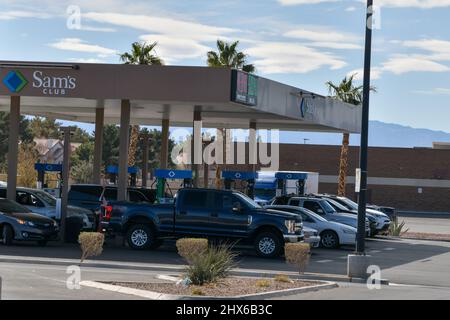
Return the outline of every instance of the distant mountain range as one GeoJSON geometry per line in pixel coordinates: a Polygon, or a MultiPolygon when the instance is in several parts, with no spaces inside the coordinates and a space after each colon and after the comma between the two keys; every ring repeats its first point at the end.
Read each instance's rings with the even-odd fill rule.
{"type": "MultiPolygon", "coordinates": [[[[441,131],[435,131],[427,129],[419,129],[395,124],[391,124],[378,121],[370,121],[369,128],[369,145],[381,147],[402,147],[406,148],[419,147],[432,147],[432,142],[450,142],[450,133],[441,131]]],[[[280,132],[280,141],[283,143],[291,143],[296,144],[300,143],[315,144],[340,145],[342,141],[342,134],[322,133],[300,132],[280,132]]],[[[350,145],[359,145],[360,135],[355,134],[350,136],[350,145]]]]}

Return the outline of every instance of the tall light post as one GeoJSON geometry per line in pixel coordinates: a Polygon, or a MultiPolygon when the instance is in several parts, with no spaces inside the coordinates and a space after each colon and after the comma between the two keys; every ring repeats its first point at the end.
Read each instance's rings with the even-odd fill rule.
{"type": "Polygon", "coordinates": [[[364,76],[363,83],[363,93],[362,114],[361,131],[360,154],[360,168],[358,206],[358,223],[356,241],[356,251],[354,255],[349,255],[348,260],[348,276],[358,278],[367,278],[367,268],[369,264],[369,257],[365,253],[365,239],[366,203],[367,181],[367,162],[368,144],[369,110],[370,86],[371,58],[372,35],[373,17],[373,0],[367,0],[367,7],[365,29],[366,27],[365,38],[364,76]]]}

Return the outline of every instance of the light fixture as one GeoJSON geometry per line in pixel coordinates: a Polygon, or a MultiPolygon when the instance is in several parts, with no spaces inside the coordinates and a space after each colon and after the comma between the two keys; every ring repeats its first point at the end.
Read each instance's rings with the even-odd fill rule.
{"type": "Polygon", "coordinates": [[[33,63],[13,62],[0,62],[0,68],[9,68],[26,69],[31,68],[52,69],[71,69],[76,70],[80,69],[80,66],[76,64],[66,64],[44,63],[33,63]]]}

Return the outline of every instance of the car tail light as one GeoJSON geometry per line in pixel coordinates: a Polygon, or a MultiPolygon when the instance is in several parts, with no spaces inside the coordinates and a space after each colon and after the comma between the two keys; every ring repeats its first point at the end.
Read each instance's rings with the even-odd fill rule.
{"type": "Polygon", "coordinates": [[[105,205],[103,206],[102,207],[102,221],[109,221],[111,217],[113,208],[109,205],[105,205]]]}

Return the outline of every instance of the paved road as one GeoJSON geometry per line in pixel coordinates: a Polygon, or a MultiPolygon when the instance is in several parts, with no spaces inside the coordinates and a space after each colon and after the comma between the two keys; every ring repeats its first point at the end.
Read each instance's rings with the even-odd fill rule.
{"type": "Polygon", "coordinates": [[[375,289],[369,290],[366,285],[361,284],[339,283],[339,287],[334,289],[324,290],[319,291],[287,296],[280,298],[276,298],[276,300],[450,300],[450,288],[446,287],[413,286],[407,285],[395,285],[383,286],[378,290],[375,289]]]}
{"type": "MultiPolygon", "coordinates": [[[[107,299],[111,300],[122,299],[139,299],[139,297],[85,287],[71,290],[67,288],[66,282],[70,274],[66,274],[66,266],[58,266],[34,264],[4,263],[0,263],[0,275],[3,281],[2,299],[9,300],[7,299],[31,300],[38,299],[49,300],[64,299],[76,300],[80,299],[85,300],[107,299]]],[[[96,281],[110,281],[114,279],[118,281],[137,281],[160,282],[155,278],[156,273],[147,271],[131,270],[96,268],[81,268],[81,281],[89,280],[96,281]]],[[[165,272],[159,272],[156,274],[165,274],[165,272]]]]}
{"type": "Polygon", "coordinates": [[[450,234],[450,218],[427,218],[405,217],[399,217],[399,221],[405,221],[406,225],[410,232],[436,233],[441,234],[450,234]]]}
{"type": "MultiPolygon", "coordinates": [[[[402,239],[395,240],[378,239],[367,241],[367,253],[372,256],[372,263],[380,266],[382,270],[382,277],[394,283],[432,287],[441,287],[443,297],[447,297],[446,290],[450,288],[450,278],[448,274],[450,263],[450,242],[442,242],[411,240],[402,239]]],[[[120,299],[122,295],[105,293],[94,289],[81,289],[84,293],[80,291],[68,292],[65,286],[66,275],[64,266],[35,265],[23,263],[0,263],[0,275],[4,277],[4,282],[6,298],[32,299],[37,297],[48,299],[60,298],[67,299],[78,299],[97,298],[120,299]]],[[[107,246],[101,257],[95,258],[96,261],[119,261],[123,263],[143,263],[147,265],[162,264],[170,266],[181,266],[184,262],[179,258],[173,245],[167,245],[156,251],[135,251],[119,247],[107,246]]],[[[306,271],[315,273],[345,275],[346,269],[347,255],[352,253],[353,249],[349,247],[338,250],[317,249],[313,251],[311,262],[306,271]]],[[[24,245],[8,247],[1,247],[1,255],[16,256],[18,260],[22,256],[79,259],[79,250],[77,246],[60,246],[53,244],[46,248],[42,248],[31,245],[24,245]]],[[[83,280],[101,280],[154,281],[155,271],[131,270],[104,268],[88,268],[83,274],[83,280]]],[[[239,268],[246,270],[259,269],[270,270],[276,273],[281,273],[296,270],[291,266],[286,264],[283,259],[268,260],[259,258],[248,253],[240,256],[239,268]]],[[[349,296],[358,296],[358,292],[367,289],[356,287],[337,289],[329,293],[340,292],[349,296]]],[[[407,293],[409,289],[395,288],[389,287],[386,291],[394,297],[401,298],[407,293]]],[[[415,287],[409,290],[425,293],[429,291],[431,296],[438,295],[434,288],[415,287]]],[[[376,293],[367,293],[368,297],[376,293]]]]}

